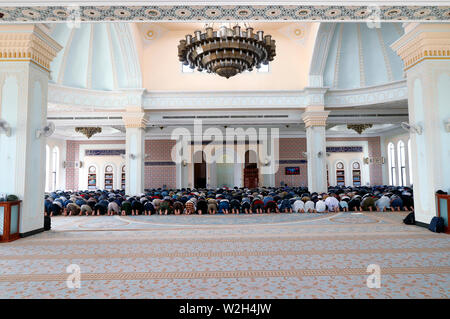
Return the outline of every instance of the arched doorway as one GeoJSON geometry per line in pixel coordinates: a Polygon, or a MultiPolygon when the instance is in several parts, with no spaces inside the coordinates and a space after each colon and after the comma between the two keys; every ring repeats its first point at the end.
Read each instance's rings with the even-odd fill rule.
{"type": "Polygon", "coordinates": [[[259,172],[257,162],[257,155],[255,151],[249,150],[245,152],[245,156],[244,175],[244,187],[251,188],[257,188],[259,183],[259,172]]]}
{"type": "Polygon", "coordinates": [[[203,151],[199,152],[194,153],[194,188],[206,188],[207,180],[207,170],[205,158],[205,155],[203,151]]]}

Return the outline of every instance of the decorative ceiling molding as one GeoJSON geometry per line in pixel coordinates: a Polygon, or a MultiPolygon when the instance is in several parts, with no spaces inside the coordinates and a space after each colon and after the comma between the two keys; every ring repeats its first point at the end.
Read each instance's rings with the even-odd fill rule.
{"type": "Polygon", "coordinates": [[[142,23],[138,24],[139,29],[142,34],[144,41],[145,45],[152,45],[154,44],[165,35],[168,31],[167,29],[161,26],[161,24],[155,23],[142,23]]]}
{"type": "Polygon", "coordinates": [[[325,96],[325,107],[341,107],[356,106],[378,104],[395,101],[407,100],[408,97],[406,80],[399,81],[390,83],[371,87],[343,90],[328,90],[325,96]]]}
{"type": "Polygon", "coordinates": [[[135,105],[140,106],[142,102],[143,89],[134,89],[115,91],[109,91],[105,95],[105,91],[82,89],[67,87],[49,83],[48,101],[49,111],[64,110],[72,107],[75,109],[85,108],[91,110],[113,111],[122,110],[126,107],[135,105]]]}
{"type": "Polygon", "coordinates": [[[191,109],[202,110],[206,109],[249,108],[297,108],[297,109],[305,107],[306,100],[304,91],[275,91],[271,92],[263,91],[249,91],[247,92],[189,92],[167,93],[155,93],[149,92],[144,95],[143,105],[145,109],[152,110],[163,109],[161,110],[191,109]]]}
{"type": "Polygon", "coordinates": [[[310,86],[319,87],[323,87],[323,75],[329,51],[331,41],[333,37],[335,28],[336,28],[336,23],[321,23],[317,34],[313,52],[312,57],[310,68],[309,83],[310,86]]]}
{"type": "Polygon", "coordinates": [[[118,75],[115,56],[113,46],[111,34],[111,29],[112,25],[110,23],[106,28],[106,32],[108,40],[110,57],[112,62],[113,83],[115,91],[116,90],[119,89],[118,80],[118,75]]]}
{"type": "Polygon", "coordinates": [[[87,77],[87,83],[86,87],[89,89],[92,89],[92,64],[93,50],[94,30],[94,24],[92,24],[91,27],[90,34],[89,51],[88,58],[87,77]]]}
{"type": "Polygon", "coordinates": [[[11,33],[7,26],[0,25],[0,62],[31,61],[48,71],[50,70],[50,64],[57,54],[62,48],[58,43],[49,36],[41,26],[37,25],[24,25],[11,33]]]}
{"type": "Polygon", "coordinates": [[[307,42],[307,41],[313,34],[312,25],[305,22],[300,22],[298,23],[290,23],[286,26],[279,29],[278,30],[279,34],[280,33],[298,45],[302,47],[304,47],[307,42]]]}
{"type": "Polygon", "coordinates": [[[338,87],[339,75],[340,59],[341,55],[342,41],[344,26],[344,24],[340,24],[339,27],[340,28],[339,31],[338,42],[337,46],[335,63],[333,81],[333,87],[338,87]]]}
{"type": "Polygon", "coordinates": [[[361,33],[361,27],[359,23],[357,26],[358,47],[359,66],[360,82],[360,87],[365,87],[366,83],[365,78],[364,61],[364,57],[362,44],[361,33]]]}
{"type": "Polygon", "coordinates": [[[116,23],[111,26],[114,28],[118,38],[121,51],[126,67],[125,71],[128,79],[128,88],[142,88],[142,75],[139,56],[134,41],[131,28],[129,24],[116,23]]]}
{"type": "Polygon", "coordinates": [[[258,2],[258,5],[218,5],[214,3],[210,5],[183,5],[179,4],[147,5],[144,1],[142,6],[131,5],[127,6],[122,2],[112,6],[107,2],[108,6],[94,6],[72,1],[64,6],[59,3],[51,6],[43,4],[38,6],[27,6],[23,4],[11,3],[10,6],[4,5],[0,10],[0,22],[8,23],[15,22],[19,23],[30,22],[61,22],[77,20],[82,21],[192,21],[204,20],[225,21],[289,21],[333,21],[342,20],[365,21],[372,19],[388,21],[424,21],[433,20],[448,21],[450,17],[450,9],[446,7],[424,5],[408,6],[402,1],[397,5],[383,3],[379,1],[380,6],[374,9],[375,3],[371,2],[364,5],[355,5],[354,1],[351,6],[343,4],[335,5],[295,5],[262,5],[258,2]]]}
{"type": "Polygon", "coordinates": [[[142,90],[128,90],[112,91],[107,94],[103,91],[90,90],[65,87],[54,84],[49,84],[48,103],[50,112],[68,112],[89,111],[101,112],[110,111],[121,111],[130,106],[141,106],[148,111],[169,110],[198,110],[231,109],[302,109],[309,104],[318,105],[320,101],[316,97],[324,96],[324,107],[333,108],[380,104],[396,101],[407,101],[407,91],[406,80],[396,82],[370,87],[345,90],[327,90],[322,88],[320,92],[309,87],[303,91],[243,91],[237,92],[233,91],[179,92],[149,92],[142,90]]]}
{"type": "Polygon", "coordinates": [[[394,79],[392,71],[391,64],[388,57],[386,48],[381,31],[378,27],[376,30],[378,39],[380,44],[381,50],[385,63],[386,70],[389,82],[392,82],[394,79]]]}
{"type": "Polygon", "coordinates": [[[450,60],[450,24],[426,24],[410,23],[405,29],[406,33],[398,40],[391,44],[391,48],[401,57],[404,63],[404,70],[406,71],[425,60],[443,59],[450,60]]]}

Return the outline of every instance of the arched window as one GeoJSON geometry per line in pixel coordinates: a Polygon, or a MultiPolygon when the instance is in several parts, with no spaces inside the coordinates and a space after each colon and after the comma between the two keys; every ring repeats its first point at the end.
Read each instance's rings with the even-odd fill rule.
{"type": "Polygon", "coordinates": [[[94,166],[90,166],[88,169],[88,189],[91,190],[95,190],[96,188],[97,181],[96,172],[96,167],[94,166]]]}
{"type": "Polygon", "coordinates": [[[392,142],[388,144],[388,155],[389,175],[389,184],[391,185],[395,185],[396,183],[396,166],[395,161],[396,163],[395,156],[395,148],[393,143],[392,142]]]}
{"type": "Polygon", "coordinates": [[[59,149],[56,145],[53,149],[52,154],[52,189],[54,192],[57,188],[57,182],[59,175],[59,149]]]}
{"type": "Polygon", "coordinates": [[[113,188],[113,180],[114,182],[113,175],[113,168],[111,165],[107,165],[105,168],[105,173],[104,177],[105,187],[106,190],[112,190],[113,188]]]}
{"type": "Polygon", "coordinates": [[[397,145],[398,158],[399,170],[399,182],[400,186],[406,186],[406,164],[405,149],[405,145],[403,141],[399,141],[397,145]]]}
{"type": "Polygon", "coordinates": [[[45,179],[45,191],[48,192],[50,191],[49,183],[50,163],[50,149],[48,145],[46,145],[46,162],[45,179]]]}
{"type": "Polygon", "coordinates": [[[408,155],[409,171],[409,176],[410,184],[413,184],[413,175],[412,168],[411,151],[411,139],[409,139],[408,142],[408,155]]]}
{"type": "Polygon", "coordinates": [[[353,186],[358,187],[356,186],[361,186],[361,172],[360,163],[355,161],[355,162],[352,163],[352,172],[353,186]]]}
{"type": "Polygon", "coordinates": [[[336,163],[336,184],[339,186],[345,186],[345,173],[344,164],[343,162],[340,162],[336,163]]]}

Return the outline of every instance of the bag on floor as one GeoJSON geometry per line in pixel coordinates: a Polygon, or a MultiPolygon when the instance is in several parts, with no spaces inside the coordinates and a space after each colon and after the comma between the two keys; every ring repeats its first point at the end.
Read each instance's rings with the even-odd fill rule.
{"type": "Polygon", "coordinates": [[[44,231],[47,231],[51,229],[51,220],[50,216],[44,216],[44,231]]]}
{"type": "Polygon", "coordinates": [[[437,233],[444,232],[444,219],[441,217],[433,217],[428,228],[429,230],[437,233]]]}
{"type": "Polygon", "coordinates": [[[415,217],[414,212],[412,212],[408,214],[403,220],[404,224],[411,225],[415,225],[415,217]]]}

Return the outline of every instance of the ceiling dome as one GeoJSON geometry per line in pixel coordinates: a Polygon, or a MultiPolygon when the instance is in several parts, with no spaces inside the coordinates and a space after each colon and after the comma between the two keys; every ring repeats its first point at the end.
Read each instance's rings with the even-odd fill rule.
{"type": "Polygon", "coordinates": [[[323,86],[338,89],[348,89],[373,86],[403,80],[403,63],[401,59],[390,47],[391,44],[403,35],[403,29],[399,23],[382,23],[379,28],[376,27],[370,28],[367,23],[336,23],[334,27],[330,28],[330,39],[325,67],[323,71],[323,86]]]}
{"type": "Polygon", "coordinates": [[[138,57],[131,30],[127,23],[81,23],[78,27],[70,28],[66,23],[51,25],[51,36],[64,47],[51,64],[51,82],[70,87],[86,89],[110,91],[131,88],[142,88],[142,80],[138,57]]]}

